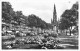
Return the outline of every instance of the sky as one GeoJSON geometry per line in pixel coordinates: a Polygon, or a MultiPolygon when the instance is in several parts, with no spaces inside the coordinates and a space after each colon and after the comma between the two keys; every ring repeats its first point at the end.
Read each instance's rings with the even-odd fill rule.
{"type": "Polygon", "coordinates": [[[57,14],[57,19],[59,19],[64,11],[67,9],[70,9],[74,3],[75,3],[79,0],[1,0],[3,1],[7,1],[11,3],[9,4],[11,4],[13,9],[15,10],[13,11],[22,11],[22,13],[26,16],[31,15],[29,14],[34,14],[43,20],[48,23],[51,23],[51,18],[53,18],[53,14],[54,6],[55,3],[57,14]]]}

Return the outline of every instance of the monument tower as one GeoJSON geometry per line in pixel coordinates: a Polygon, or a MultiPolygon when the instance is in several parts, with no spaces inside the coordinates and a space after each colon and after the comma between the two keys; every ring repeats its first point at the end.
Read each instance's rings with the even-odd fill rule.
{"type": "Polygon", "coordinates": [[[53,27],[53,30],[56,31],[57,31],[57,14],[55,4],[54,5],[53,15],[53,19],[51,19],[51,23],[53,27]]]}

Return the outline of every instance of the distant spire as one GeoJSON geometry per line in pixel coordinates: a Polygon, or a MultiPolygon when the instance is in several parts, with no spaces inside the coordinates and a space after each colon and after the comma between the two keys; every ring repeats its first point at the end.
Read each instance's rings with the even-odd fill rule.
{"type": "Polygon", "coordinates": [[[54,3],[54,10],[53,14],[56,14],[56,8],[54,3]]]}
{"type": "Polygon", "coordinates": [[[53,16],[53,24],[56,25],[57,19],[56,8],[54,3],[54,7],[53,16]]]}

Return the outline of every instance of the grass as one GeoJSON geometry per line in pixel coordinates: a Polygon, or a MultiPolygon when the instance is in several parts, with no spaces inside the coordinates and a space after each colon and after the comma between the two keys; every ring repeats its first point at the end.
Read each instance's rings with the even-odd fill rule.
{"type": "Polygon", "coordinates": [[[64,45],[67,47],[63,49],[78,49],[78,38],[68,36],[62,35],[64,36],[59,36],[60,42],[60,44],[69,44],[74,46],[68,46],[64,45]]]}

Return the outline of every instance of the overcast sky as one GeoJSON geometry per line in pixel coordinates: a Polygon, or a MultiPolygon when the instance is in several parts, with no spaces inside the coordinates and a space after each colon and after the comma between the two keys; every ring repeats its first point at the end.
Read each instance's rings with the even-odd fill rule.
{"type": "Polygon", "coordinates": [[[27,15],[34,14],[40,17],[40,18],[48,23],[52,22],[51,21],[51,18],[53,18],[53,13],[54,5],[55,3],[57,13],[57,17],[60,18],[61,15],[66,9],[70,9],[74,3],[77,3],[75,2],[79,0],[1,0],[3,1],[7,1],[11,3],[12,7],[14,10],[15,11],[22,11],[24,15],[29,16],[27,15]]]}

